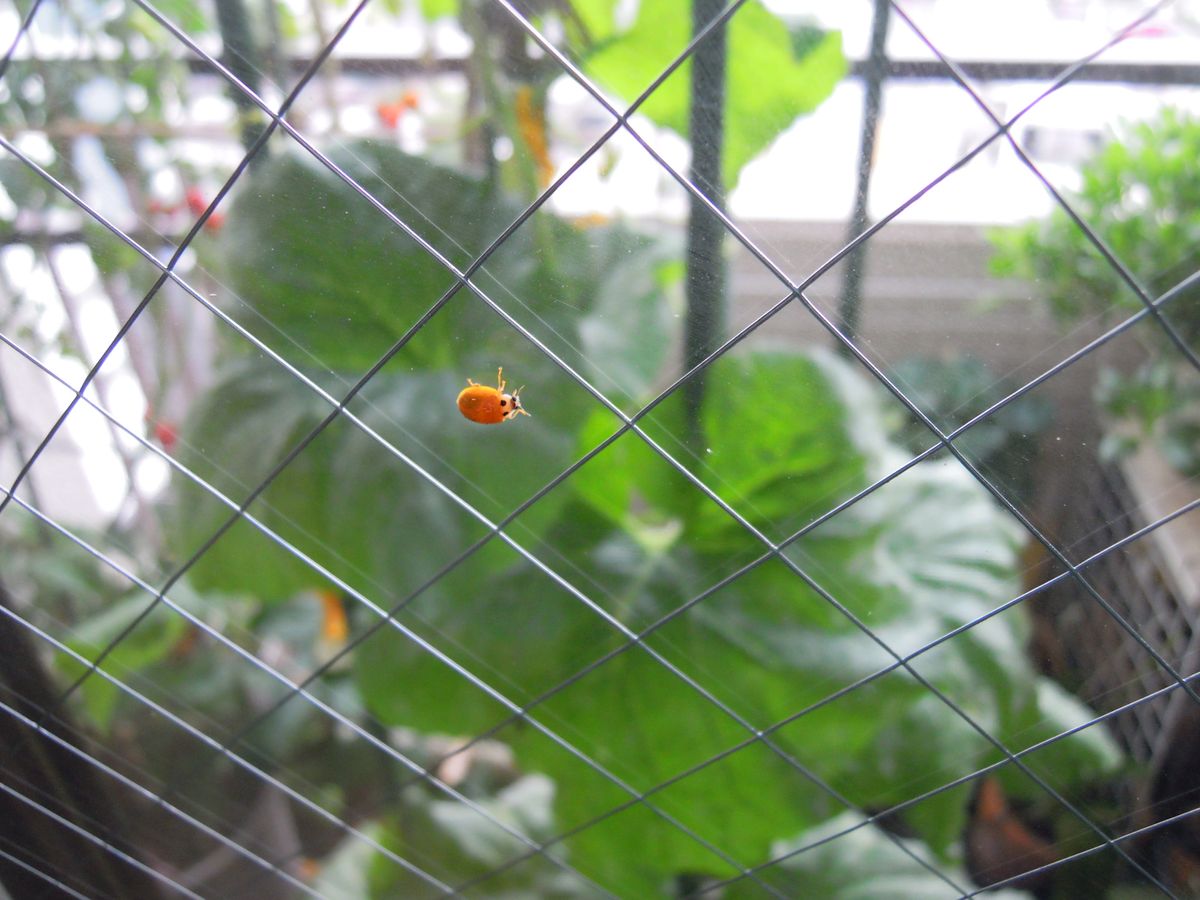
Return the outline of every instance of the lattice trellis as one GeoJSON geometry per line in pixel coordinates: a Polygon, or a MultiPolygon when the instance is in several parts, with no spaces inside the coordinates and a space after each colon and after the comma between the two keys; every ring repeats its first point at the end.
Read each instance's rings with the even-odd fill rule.
{"type": "MultiPolygon", "coordinates": [[[[52,427],[32,448],[0,501],[0,514],[16,506],[141,588],[149,599],[143,611],[90,660],[6,606],[0,612],[45,645],[75,659],[84,669],[59,698],[68,699],[89,679],[102,679],[229,760],[249,776],[273,787],[442,894],[484,889],[487,882],[533,857],[543,858],[599,895],[612,894],[555,850],[565,841],[633,806],[641,806],[739,874],[697,887],[696,894],[714,894],[730,883],[749,881],[770,896],[787,897],[771,880],[771,866],[1007,766],[1018,768],[1094,837],[1095,844],[1044,867],[1048,870],[1107,849],[1121,857],[1149,883],[1170,896],[1172,891],[1127,847],[1144,833],[1174,820],[1119,833],[1085,814],[1025,761],[1036,751],[1099,723],[1143,716],[1153,699],[1179,690],[1200,705],[1193,673],[1176,668],[1180,624],[1145,617],[1124,600],[1144,587],[1143,572],[1121,571],[1116,582],[1096,574],[1104,563],[1160,526],[1194,511],[1199,499],[1131,533],[1106,536],[1080,558],[1062,550],[955,443],[957,438],[1141,322],[1154,323],[1197,371],[1200,361],[1161,310],[1200,280],[1198,272],[1161,296],[1152,297],[1030,160],[1008,132],[1029,110],[1167,4],[1160,2],[1112,36],[1108,43],[1063,72],[1041,94],[1006,122],[995,115],[962,70],[933,44],[898,3],[892,8],[993,122],[996,132],[902,205],[865,230],[801,282],[794,281],[714,200],[676,169],[631,124],[631,117],[692,54],[736,15],[744,0],[723,8],[628,109],[620,109],[514,5],[504,0],[494,2],[613,119],[600,138],[467,265],[458,265],[333,162],[287,116],[369,3],[360,0],[275,109],[148,0],[136,4],[193,55],[219,74],[268,120],[205,210],[164,261],[65,185],[5,136],[0,146],[156,269],[157,279],[79,384],[70,385],[18,342],[0,333],[5,348],[55,379],[73,397],[52,427]],[[1026,384],[949,432],[944,431],[804,292],[930,190],[998,141],[1006,140],[1142,304],[1141,310],[1065,357],[1026,384]],[[631,416],[541,339],[515,313],[476,280],[484,265],[619,131],[633,140],[779,281],[779,299],[631,416]],[[338,396],[303,373],[176,272],[187,249],[274,134],[283,132],[444,268],[454,283],[349,390],[338,396]],[[817,321],[849,356],[929,432],[928,449],[781,540],[774,540],[687,467],[640,425],[648,414],[784,309],[798,306],[817,321]],[[623,424],[502,518],[487,516],[371,428],[350,406],[372,380],[455,296],[464,291],[474,296],[623,424]],[[845,808],[865,812],[776,741],[782,728],[891,673],[903,671],[1004,755],[1000,762],[883,810],[872,810],[860,824],[761,864],[738,859],[667,810],[656,795],[749,746],[763,748],[845,808]],[[783,550],[939,452],[956,459],[1058,564],[1059,574],[913,652],[901,654],[783,550]],[[329,409],[323,421],[273,464],[261,481],[242,497],[229,497],[128,428],[86,394],[121,342],[167,284],[174,285],[320,398],[329,409]],[[536,840],[436,774],[439,768],[407,754],[320,696],[321,679],[374,633],[392,628],[508,710],[508,722],[522,722],[617,788],[627,799],[550,839],[536,840]],[[761,545],[760,555],[640,631],[632,629],[521,540],[512,526],[520,516],[591,460],[626,435],[633,435],[761,545]],[[399,602],[386,607],[275,531],[249,510],[268,488],[334,421],[344,421],[371,434],[393,457],[483,526],[487,532],[399,602]],[[1071,584],[1109,624],[1114,650],[1155,675],[1138,685],[1122,705],[1082,726],[1024,749],[1012,750],[911,665],[915,659],[987,620],[1057,585],[1071,584]],[[645,640],[750,571],[771,560],[777,560],[893,660],[889,665],[766,727],[754,723],[645,640]],[[522,853],[456,885],[443,881],[237,751],[241,739],[285,705],[305,701],[435,791],[485,820],[524,846],[522,853]],[[71,415],[80,405],[91,409],[229,508],[227,521],[162,581],[146,580],[118,555],[64,526],[17,492],[71,415]],[[622,643],[531,701],[521,702],[396,618],[417,597],[497,539],[620,633],[622,643]],[[286,674],[172,598],[185,574],[237,522],[246,522],[374,616],[378,621],[301,679],[286,674]],[[624,653],[643,653],[746,734],[739,744],[647,790],[640,790],[547,723],[537,712],[548,700],[624,653]],[[148,616],[166,607],[285,689],[285,694],[223,740],[208,734],[102,667],[112,653],[148,616]]],[[[80,757],[117,785],[144,796],[297,892],[319,895],[282,860],[262,855],[173,802],[176,785],[150,788],[56,735],[51,712],[34,719],[1,702],[5,714],[45,739],[80,757]]],[[[0,789],[179,894],[198,894],[81,824],[71,822],[34,797],[2,783],[0,789]]],[[[971,884],[958,883],[889,832],[887,838],[961,897],[979,893],[971,884]]],[[[0,848],[0,855],[65,892],[79,895],[51,872],[0,848]]],[[[45,1],[34,0],[0,67],[0,78],[45,1]]],[[[455,747],[450,757],[484,741],[498,728],[455,747]]]]}

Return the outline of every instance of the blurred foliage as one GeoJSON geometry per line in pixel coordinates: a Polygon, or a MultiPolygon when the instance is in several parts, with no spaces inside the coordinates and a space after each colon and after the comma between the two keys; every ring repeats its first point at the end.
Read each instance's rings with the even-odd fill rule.
{"type": "MultiPolygon", "coordinates": [[[[574,686],[543,702],[539,696],[624,639],[602,617],[496,539],[415,597],[406,589],[485,532],[365,431],[341,421],[330,426],[266,491],[251,511],[355,588],[385,606],[404,605],[396,620],[484,678],[630,784],[644,790],[745,738],[746,732],[638,647],[620,654],[574,686]]],[[[230,212],[224,255],[235,314],[249,326],[264,318],[286,334],[278,346],[316,378],[341,370],[346,386],[453,282],[420,251],[398,245],[394,227],[376,210],[380,228],[338,199],[336,187],[308,164],[282,156],[248,178],[230,212]],[[373,325],[349,338],[344,326],[365,321],[373,325]]],[[[862,500],[790,547],[787,554],[893,647],[915,649],[1017,595],[1018,530],[964,470],[930,462],[862,500]]],[[[714,366],[704,416],[707,452],[690,467],[769,531],[792,531],[904,461],[906,452],[891,441],[876,393],[848,365],[823,352],[761,351],[732,356],[714,366]]],[[[522,517],[512,534],[608,612],[635,628],[646,627],[764,548],[635,435],[625,435],[522,517]]],[[[469,497],[481,452],[506,462],[488,490],[498,512],[515,507],[547,480],[532,461],[589,449],[613,432],[616,421],[560,374],[539,381],[533,419],[486,432],[458,431],[452,401],[465,373],[481,373],[516,346],[485,305],[463,290],[371,383],[370,402],[352,410],[404,450],[431,447],[438,480],[469,497]]],[[[776,559],[746,574],[646,641],[678,666],[718,680],[720,697],[762,727],[893,661],[776,559]]],[[[579,347],[595,322],[642,323],[638,341],[606,343],[604,356],[585,358],[596,378],[612,374],[632,396],[649,397],[652,371],[641,357],[647,346],[670,347],[675,319],[646,311],[666,304],[662,242],[616,226],[585,231],[549,219],[517,233],[520,251],[488,265],[488,276],[520,318],[579,347]]],[[[863,805],[885,807],[997,759],[997,751],[907,675],[893,673],[780,731],[778,744],[863,805]]],[[[327,414],[330,406],[275,364],[245,352],[228,355],[222,379],[184,428],[183,462],[239,496],[327,414]]],[[[656,800],[739,860],[763,861],[775,842],[829,819],[830,799],[769,752],[744,750],[675,784],[656,800]]],[[[1012,614],[978,625],[914,664],[1001,741],[1058,733],[1091,717],[1076,700],[1053,698],[1024,660],[1022,620],[1012,614]]],[[[503,724],[509,711],[394,628],[383,628],[356,651],[351,676],[366,708],[385,725],[424,733],[477,734],[503,724]]],[[[681,873],[732,874],[718,858],[651,815],[624,813],[609,827],[588,828],[561,847],[574,865],[628,896],[654,895],[681,873]]],[[[513,207],[488,184],[381,148],[350,148],[344,161],[371,160],[361,174],[395,209],[421,198],[431,234],[470,247],[481,215],[504,220],[513,207]]],[[[275,604],[324,581],[315,569],[268,546],[242,521],[199,560],[192,577],[205,590],[243,591],[275,604]]],[[[555,834],[628,798],[528,725],[499,729],[522,770],[550,776],[555,834]]],[[[517,852],[488,826],[475,847],[468,826],[448,828],[432,850],[430,828],[384,829],[399,851],[440,857],[459,879],[494,865],[493,853],[517,852]]],[[[1098,732],[1044,750],[1064,789],[1111,773],[1117,754],[1098,732]]],[[[952,862],[967,813],[952,791],[922,805],[907,821],[944,865],[952,862]]],[[[230,513],[211,496],[178,483],[173,545],[185,556],[230,513]]],[[[682,435],[681,406],[669,401],[643,422],[666,445],[682,435]]],[[[391,897],[416,885],[375,880],[373,894],[391,897]]]]}
{"type": "MultiPolygon", "coordinates": [[[[728,22],[728,59],[723,172],[725,187],[733,189],[741,169],[801,116],[812,111],[829,96],[848,70],[840,34],[806,26],[791,30],[758,0],[744,3],[728,22]]],[[[669,0],[640,0],[632,6],[613,0],[561,0],[523,5],[520,10],[547,34],[566,34],[568,53],[578,61],[585,74],[628,106],[684,51],[691,39],[691,20],[686,8],[669,0]]],[[[500,49],[491,53],[496,68],[513,80],[545,84],[565,73],[556,60],[528,54],[528,43],[521,26],[509,14],[488,3],[479,8],[473,0],[420,0],[420,9],[429,20],[456,14],[469,34],[500,49]]],[[[688,139],[691,58],[687,59],[658,87],[637,112],[688,139]]],[[[500,91],[489,94],[496,116],[519,149],[529,141],[523,141],[500,91]]],[[[482,80],[496,81],[495,70],[475,63],[482,80]]]]}
{"type": "MultiPolygon", "coordinates": [[[[918,859],[905,853],[876,826],[863,824],[864,818],[848,811],[792,839],[772,844],[771,859],[789,857],[762,874],[765,881],[786,896],[838,897],[844,900],[901,900],[960,896],[947,883],[918,860],[936,868],[936,862],[917,841],[903,841],[918,859]],[[856,830],[840,834],[857,826],[856,830]]],[[[761,896],[761,889],[744,880],[735,885],[724,895],[731,900],[761,896]]],[[[1000,889],[988,892],[988,897],[1013,900],[1027,896],[1024,892],[1000,889]]],[[[972,883],[962,870],[944,872],[955,883],[966,888],[972,883]]]]}
{"type": "MultiPolygon", "coordinates": [[[[421,0],[426,16],[457,14],[473,45],[463,173],[403,155],[383,142],[343,143],[329,153],[340,168],[422,238],[418,242],[307,155],[267,152],[195,248],[222,276],[213,287],[237,322],[304,376],[339,398],[386,352],[398,351],[342,416],[286,466],[248,512],[305,555],[285,553],[244,517],[207,546],[249,491],[331,414],[332,404],[240,337],[224,346],[217,379],[193,408],[178,445],[178,460],[229,497],[229,503],[178,477],[164,509],[170,549],[137,570],[153,585],[204,547],[202,558],[169,592],[169,602],[293,679],[303,679],[378,620],[351,592],[397,610],[396,623],[502,692],[641,792],[746,739],[748,732],[635,645],[551,698],[541,696],[627,640],[599,612],[644,630],[764,551],[764,545],[696,489],[701,480],[777,542],[903,462],[872,387],[844,363],[819,352],[763,351],[734,355],[712,366],[703,418],[706,452],[677,473],[638,435],[626,434],[505,529],[563,579],[557,582],[496,538],[427,589],[422,582],[489,531],[447,496],[448,490],[498,520],[616,429],[619,421],[467,289],[426,322],[423,317],[456,279],[423,245],[463,268],[515,219],[547,179],[546,89],[562,73],[495,4],[421,0]],[[531,420],[481,433],[460,420],[451,404],[465,377],[488,378],[499,360],[521,374],[542,368],[531,420]],[[513,139],[511,161],[497,159],[498,136],[513,139]]],[[[283,686],[162,603],[107,658],[102,668],[208,733],[238,740],[238,751],[301,784],[329,810],[455,883],[485,874],[528,847],[407,773],[309,704],[294,699],[256,723],[285,694],[283,686]]],[[[629,798],[527,723],[505,724],[511,711],[393,627],[384,627],[307,689],[534,841],[548,840],[629,798]],[[460,752],[462,737],[495,729],[495,737],[460,752]],[[500,763],[479,760],[500,745],[500,763]]],[[[787,547],[786,557],[900,653],[921,647],[1016,595],[1017,530],[964,471],[929,461],[787,547]]],[[[73,137],[56,136],[29,151],[84,197],[95,178],[121,189],[101,197],[106,214],[155,249],[192,222],[215,186],[209,165],[170,136],[144,137],[191,103],[174,39],[137,9],[82,3],[56,5],[75,32],[112,38],[118,54],[75,67],[14,60],[0,104],[0,125],[19,133],[94,116],[97,92],[117,97],[113,114],[95,127],[101,176],[81,176],[73,137]]],[[[644,233],[616,224],[586,229],[539,212],[472,276],[517,320],[623,409],[634,411],[652,395],[680,335],[673,305],[681,272],[678,235],[644,233]]],[[[893,661],[781,560],[769,559],[644,640],[759,728],[778,722],[893,661]]],[[[779,730],[771,740],[864,808],[885,808],[999,758],[995,749],[902,671],[884,676],[779,730]]],[[[776,754],[757,744],[701,769],[650,799],[737,859],[757,864],[846,821],[837,805],[776,754]]],[[[754,1],[731,20],[725,180],[830,93],[846,67],[838,34],[789,29],[754,1]]],[[[1023,621],[1014,613],[975,626],[912,664],[996,737],[1019,748],[1090,720],[1091,713],[1025,664],[1023,621]]],[[[79,655],[93,659],[153,600],[62,540],[39,533],[6,544],[6,578],[27,615],[38,614],[79,655]]],[[[125,759],[176,787],[249,841],[251,780],[100,676],[83,685],[81,711],[125,759]]],[[[591,77],[629,103],[689,41],[687,18],[661,0],[537,4],[530,16],[559,20],[591,77]]],[[[625,896],[660,896],[681,878],[729,878],[735,870],[639,805],[556,845],[553,852],[625,896]]],[[[780,868],[831,895],[855,896],[889,876],[930,891],[930,876],[875,829],[780,868]]],[[[107,291],[138,297],[155,272],[12,159],[0,160],[5,188],[23,212],[68,209],[82,225],[107,291]]],[[[328,853],[317,883],[356,896],[420,896],[422,888],[381,857],[322,832],[328,853]]],[[[966,808],[959,792],[945,792],[903,815],[912,849],[931,864],[957,872],[966,808]]],[[[1110,775],[1121,760],[1094,728],[1039,752],[1063,791],[1110,775]]],[[[537,857],[476,887],[487,896],[577,896],[588,891],[537,857]]],[[[687,130],[687,63],[641,109],[660,126],[687,130]]],[[[681,405],[668,399],[640,425],[675,454],[685,430],[681,405]]],[[[211,30],[202,4],[172,0],[159,7],[193,34],[211,30]]],[[[62,653],[55,662],[67,683],[84,667],[62,653]]],[[[127,535],[104,534],[96,543],[121,549],[127,535]]]]}
{"type": "MultiPolygon", "coordinates": [[[[994,414],[973,425],[954,444],[975,464],[984,470],[996,474],[1010,496],[1017,501],[1031,501],[1039,435],[1053,420],[1053,408],[1044,398],[1028,395],[1005,406],[994,414]]],[[[969,421],[975,413],[979,398],[997,395],[1006,397],[1021,386],[1017,381],[1000,378],[981,360],[966,355],[952,358],[916,357],[902,360],[891,374],[907,396],[945,432],[949,433],[969,421]]],[[[897,438],[915,454],[927,449],[932,440],[923,429],[919,435],[898,434],[897,438]]]]}
{"type": "MultiPolygon", "coordinates": [[[[1200,119],[1168,107],[1154,120],[1131,126],[1082,168],[1082,189],[1071,198],[1074,208],[1156,300],[1192,274],[1200,264],[1200,171],[1194,163],[1200,153],[1200,119]]],[[[1068,326],[1095,319],[1111,324],[1144,308],[1143,303],[1062,209],[1056,209],[1047,220],[991,234],[996,251],[991,265],[996,274],[1035,281],[1059,321],[1068,326]]],[[[1147,361],[1133,373],[1106,372],[1096,399],[1117,425],[1115,435],[1103,445],[1109,456],[1127,452],[1149,437],[1162,446],[1170,462],[1188,476],[1200,471],[1200,383],[1164,330],[1156,326],[1138,329],[1138,335],[1153,334],[1146,347],[1147,361]]],[[[1160,312],[1193,352],[1200,352],[1200,285],[1199,281],[1173,298],[1160,312]]]]}

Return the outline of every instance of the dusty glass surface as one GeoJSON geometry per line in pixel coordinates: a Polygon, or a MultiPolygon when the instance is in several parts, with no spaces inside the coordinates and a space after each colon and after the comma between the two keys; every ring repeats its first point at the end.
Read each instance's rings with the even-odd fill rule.
{"type": "Polygon", "coordinates": [[[959,894],[989,888],[1129,897],[1187,891],[1188,832],[1162,823],[1194,812],[1195,617],[1200,371],[1195,323],[1197,91],[1184,83],[1197,39],[1182,7],[976,4],[971,14],[917,1],[892,7],[887,36],[872,42],[873,4],[452,0],[348,3],[24,0],[0,17],[0,639],[13,665],[0,665],[0,785],[12,803],[0,882],[15,897],[49,885],[91,896],[114,884],[219,897],[258,889],[284,896],[770,897],[959,894]],[[43,839],[47,816],[70,821],[60,842],[43,839]],[[1010,124],[1015,149],[977,100],[1010,124]]]}

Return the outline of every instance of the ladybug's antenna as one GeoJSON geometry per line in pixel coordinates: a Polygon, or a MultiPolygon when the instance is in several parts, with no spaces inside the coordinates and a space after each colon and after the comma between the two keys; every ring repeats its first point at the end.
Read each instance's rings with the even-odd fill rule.
{"type": "Polygon", "coordinates": [[[519,396],[520,392],[524,389],[524,385],[523,385],[512,393],[514,404],[514,412],[526,415],[531,416],[520,403],[519,396]]]}

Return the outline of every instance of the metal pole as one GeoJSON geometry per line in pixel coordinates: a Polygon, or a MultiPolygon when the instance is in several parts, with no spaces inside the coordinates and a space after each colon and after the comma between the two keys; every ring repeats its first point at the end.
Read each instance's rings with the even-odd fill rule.
{"type": "MultiPolygon", "coordinates": [[[[867,228],[869,187],[876,141],[877,126],[881,105],[882,86],[887,67],[885,43],[890,17],[889,0],[875,0],[874,18],[870,51],[863,73],[864,93],[864,106],[854,207],[846,238],[847,244],[867,228]]],[[[851,341],[856,340],[860,320],[861,286],[866,259],[864,241],[847,256],[838,320],[839,330],[851,341]]],[[[836,348],[844,356],[851,356],[847,347],[839,343],[836,348]]]]}
{"type": "MultiPolygon", "coordinates": [[[[685,369],[691,369],[715,349],[723,329],[727,271],[723,251],[724,226],[697,197],[691,195],[686,248],[686,287],[687,309],[684,338],[685,369]]],[[[695,50],[691,67],[691,95],[689,129],[692,155],[689,177],[718,207],[724,205],[724,186],[722,176],[727,35],[725,26],[714,30],[695,50]]],[[[697,443],[703,439],[700,419],[707,373],[705,369],[683,386],[684,401],[688,411],[689,441],[697,443]]],[[[698,34],[724,8],[724,0],[692,0],[692,34],[698,34]]]]}
{"type": "MultiPolygon", "coordinates": [[[[244,84],[257,94],[261,94],[261,74],[256,62],[260,59],[251,29],[249,15],[243,0],[216,0],[216,9],[219,29],[223,44],[221,62],[244,84]]],[[[230,85],[228,94],[238,110],[241,143],[248,149],[254,144],[264,128],[255,105],[244,93],[230,85]]],[[[288,85],[280,85],[286,92],[288,85]]]]}

